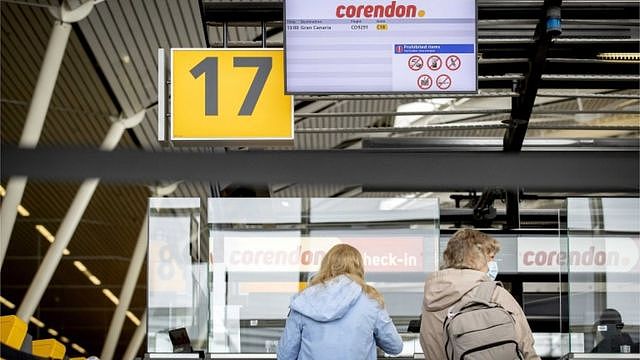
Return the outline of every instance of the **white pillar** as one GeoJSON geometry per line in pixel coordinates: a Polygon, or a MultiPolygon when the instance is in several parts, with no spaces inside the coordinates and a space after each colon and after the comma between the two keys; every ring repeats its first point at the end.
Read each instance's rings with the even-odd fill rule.
{"type": "MultiPolygon", "coordinates": [[[[98,178],[92,178],[84,181],[80,187],[57,232],[55,236],[55,240],[50,246],[35,276],[30,285],[18,310],[16,315],[26,323],[34,313],[57,267],[65,249],[68,245],[84,213],[99,182],[98,178]]],[[[112,125],[100,148],[102,150],[109,151],[114,149],[127,128],[137,125],[144,118],[145,110],[137,113],[130,118],[119,120],[112,125]]]]}
{"type": "Polygon", "coordinates": [[[139,235],[128,269],[119,297],[119,302],[113,316],[100,358],[102,360],[112,360],[122,328],[125,318],[141,269],[144,262],[147,249],[148,239],[148,218],[146,215],[139,235]]]}
{"type": "MultiPolygon", "coordinates": [[[[72,11],[66,2],[52,13],[59,20],[55,21],[40,70],[25,122],[22,134],[18,146],[25,148],[35,148],[39,140],[60,68],[64,55],[72,27],[70,23],[81,20],[89,14],[93,7],[94,2],[88,1],[72,11]]],[[[27,181],[27,177],[17,177],[14,179],[9,179],[6,190],[7,194],[0,210],[0,267],[2,266],[7,250],[17,213],[17,207],[21,201],[27,181]]]]}
{"type": "Polygon", "coordinates": [[[125,360],[133,360],[138,352],[139,349],[143,341],[146,334],[147,328],[147,311],[145,311],[141,318],[141,323],[136,330],[126,350],[122,359],[125,360]]]}
{"type": "MultiPolygon", "coordinates": [[[[113,316],[100,358],[102,360],[111,360],[114,354],[126,315],[140,271],[144,262],[148,244],[148,218],[146,215],[139,235],[122,288],[119,298],[119,302],[113,316]]],[[[179,181],[161,186],[157,186],[152,189],[152,196],[162,196],[171,194],[176,190],[181,181],[179,181]]]]}
{"type": "Polygon", "coordinates": [[[10,238],[17,214],[17,207],[21,201],[27,181],[27,176],[11,177],[8,181],[6,189],[6,195],[0,209],[0,267],[1,267],[7,251],[10,238]]]}

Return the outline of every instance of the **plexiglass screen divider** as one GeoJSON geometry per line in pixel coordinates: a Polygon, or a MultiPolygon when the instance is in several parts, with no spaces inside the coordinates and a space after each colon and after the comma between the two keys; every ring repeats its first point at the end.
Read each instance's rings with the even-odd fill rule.
{"type": "Polygon", "coordinates": [[[209,301],[208,276],[208,242],[201,240],[201,202],[199,198],[149,198],[149,209],[148,290],[147,348],[149,353],[173,353],[173,347],[168,331],[185,327],[194,349],[206,349],[208,333],[209,301]]]}
{"type": "Polygon", "coordinates": [[[640,198],[570,198],[567,202],[567,220],[568,238],[565,259],[568,269],[569,295],[569,330],[571,334],[570,353],[639,353],[638,346],[640,339],[640,198]]]}
{"type": "MultiPolygon", "coordinates": [[[[208,204],[211,293],[209,353],[274,353],[287,316],[291,296],[305,288],[310,277],[318,270],[323,256],[332,246],[342,243],[350,244],[360,250],[365,262],[366,281],[379,289],[385,298],[387,308],[397,326],[406,330],[409,320],[419,318],[425,275],[438,267],[438,204],[436,199],[363,198],[359,199],[324,198],[210,198],[208,204]]],[[[411,355],[420,350],[415,339],[407,339],[404,352],[411,355]]]]}

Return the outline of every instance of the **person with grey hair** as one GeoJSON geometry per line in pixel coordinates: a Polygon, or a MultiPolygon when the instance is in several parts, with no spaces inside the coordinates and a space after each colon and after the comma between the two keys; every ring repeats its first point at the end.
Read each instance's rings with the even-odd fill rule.
{"type": "MultiPolygon", "coordinates": [[[[492,237],[479,231],[471,229],[463,229],[456,232],[449,240],[443,256],[443,263],[440,270],[429,275],[426,281],[425,285],[420,332],[420,343],[427,359],[449,359],[446,340],[447,334],[443,327],[446,318],[451,319],[453,309],[476,298],[476,288],[485,288],[493,282],[498,271],[497,265],[494,260],[496,254],[500,249],[500,244],[492,237]]],[[[501,307],[505,310],[505,317],[512,317],[513,329],[510,333],[516,346],[514,353],[520,353],[520,359],[529,360],[540,359],[533,348],[534,342],[532,333],[522,309],[510,293],[501,286],[495,286],[487,296],[489,302],[501,307]]],[[[482,358],[497,360],[507,359],[502,357],[497,358],[490,355],[482,358]]],[[[494,340],[486,339],[486,344],[494,340]]],[[[509,360],[518,358],[512,355],[509,360]]]]}

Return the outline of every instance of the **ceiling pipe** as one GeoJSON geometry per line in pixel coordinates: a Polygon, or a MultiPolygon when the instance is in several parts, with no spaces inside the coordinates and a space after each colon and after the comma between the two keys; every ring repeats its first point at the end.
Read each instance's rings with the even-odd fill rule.
{"type": "MultiPolygon", "coordinates": [[[[18,310],[16,315],[26,323],[34,313],[59,263],[65,249],[68,245],[95,191],[100,180],[99,178],[91,178],[84,181],[80,187],[61,224],[55,236],[55,240],[49,248],[35,276],[30,285],[18,310]]],[[[120,140],[126,129],[131,128],[139,124],[144,118],[146,111],[145,109],[128,118],[121,119],[113,123],[102,144],[99,149],[105,151],[110,151],[114,149],[120,140]]]]}
{"type": "MultiPolygon", "coordinates": [[[[70,23],[79,21],[86,17],[93,9],[94,1],[89,1],[74,9],[73,10],[66,0],[60,7],[50,7],[52,15],[58,19],[54,23],[51,34],[45,53],[29,108],[21,137],[19,141],[19,147],[28,148],[35,148],[41,135],[43,126],[53,93],[72,27],[70,23]]],[[[17,207],[21,202],[27,182],[27,177],[13,177],[7,182],[6,195],[0,213],[0,267],[2,266],[8,247],[17,214],[17,207]]]]}

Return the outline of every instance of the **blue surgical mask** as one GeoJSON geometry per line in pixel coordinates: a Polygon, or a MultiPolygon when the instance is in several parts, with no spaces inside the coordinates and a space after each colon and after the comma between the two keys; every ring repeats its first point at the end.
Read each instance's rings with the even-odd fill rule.
{"type": "Polygon", "coordinates": [[[490,261],[487,263],[488,269],[487,275],[493,280],[495,280],[497,276],[499,271],[498,269],[498,265],[496,261],[490,261]]]}

